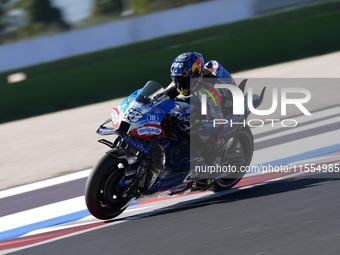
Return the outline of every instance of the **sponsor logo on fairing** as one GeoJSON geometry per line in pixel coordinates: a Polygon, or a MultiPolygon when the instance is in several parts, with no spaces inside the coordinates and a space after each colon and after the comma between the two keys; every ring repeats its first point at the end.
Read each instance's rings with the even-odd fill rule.
{"type": "Polygon", "coordinates": [[[144,145],[142,145],[138,142],[135,140],[127,136],[123,136],[124,141],[125,141],[130,145],[136,149],[145,153],[149,153],[151,151],[149,151],[142,146],[144,145]]]}
{"type": "Polygon", "coordinates": [[[159,121],[159,116],[154,114],[148,114],[147,117],[148,122],[153,123],[155,123],[159,121]]]}
{"type": "Polygon", "coordinates": [[[162,130],[160,128],[149,126],[145,127],[144,127],[137,129],[138,136],[139,135],[149,135],[151,134],[158,135],[160,134],[162,130]]]}
{"type": "Polygon", "coordinates": [[[122,109],[123,107],[123,109],[127,107],[128,104],[126,100],[121,106],[122,109]]]}

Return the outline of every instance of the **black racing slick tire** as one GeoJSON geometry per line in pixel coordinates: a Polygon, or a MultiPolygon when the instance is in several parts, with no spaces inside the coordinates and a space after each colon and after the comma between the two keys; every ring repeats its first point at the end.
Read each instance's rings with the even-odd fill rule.
{"type": "Polygon", "coordinates": [[[93,216],[99,219],[105,220],[115,218],[124,211],[129,204],[130,200],[122,196],[121,192],[118,188],[119,181],[120,181],[124,174],[127,164],[126,160],[117,158],[106,153],[93,168],[87,180],[85,190],[85,200],[88,209],[93,216]]]}
{"type": "Polygon", "coordinates": [[[211,184],[209,190],[216,192],[226,190],[231,188],[237,184],[242,178],[244,176],[246,167],[250,165],[254,149],[253,135],[252,134],[250,128],[247,126],[237,131],[230,139],[233,139],[233,143],[227,152],[226,156],[228,159],[226,160],[229,164],[233,166],[232,170],[237,170],[231,172],[224,178],[218,179],[211,184]],[[237,155],[237,160],[233,160],[229,159],[230,155],[237,155]]]}

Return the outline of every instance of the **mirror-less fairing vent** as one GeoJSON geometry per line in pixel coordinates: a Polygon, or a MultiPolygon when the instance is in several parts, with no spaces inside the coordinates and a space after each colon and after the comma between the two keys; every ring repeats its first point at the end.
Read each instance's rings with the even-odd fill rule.
{"type": "Polygon", "coordinates": [[[131,124],[128,123],[124,121],[121,121],[120,126],[119,125],[118,130],[124,133],[128,133],[128,132],[130,128],[131,124]]]}

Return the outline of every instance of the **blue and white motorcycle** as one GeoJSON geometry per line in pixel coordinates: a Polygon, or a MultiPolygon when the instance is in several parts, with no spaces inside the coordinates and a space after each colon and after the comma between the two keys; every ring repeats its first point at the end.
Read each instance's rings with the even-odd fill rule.
{"type": "MultiPolygon", "coordinates": [[[[193,157],[190,151],[190,139],[180,127],[190,116],[190,107],[188,103],[172,99],[169,95],[163,92],[153,96],[158,91],[162,89],[160,84],[150,80],[143,88],[133,93],[118,106],[111,111],[111,118],[101,125],[97,131],[98,135],[117,135],[114,142],[103,139],[98,141],[110,147],[110,149],[93,168],[86,183],[85,196],[87,207],[91,214],[99,219],[111,219],[123,212],[133,200],[140,200],[185,194],[191,191],[194,176],[193,161],[200,162],[201,156],[193,157]]],[[[249,165],[252,157],[254,147],[252,134],[248,126],[228,129],[224,134],[225,147],[220,164],[240,167],[249,165]]],[[[217,191],[229,189],[238,183],[244,175],[244,171],[236,171],[223,174],[214,180],[209,189],[213,191],[217,191]]],[[[257,106],[262,102],[263,93],[257,100],[257,106]]],[[[240,116],[241,119],[248,116],[240,116]]]]}

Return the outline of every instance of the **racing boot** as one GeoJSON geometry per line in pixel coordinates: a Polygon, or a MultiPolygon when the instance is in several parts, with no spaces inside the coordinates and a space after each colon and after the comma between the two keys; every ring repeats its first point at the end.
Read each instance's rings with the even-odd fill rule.
{"type": "Polygon", "coordinates": [[[197,179],[193,181],[193,184],[191,190],[192,192],[197,191],[205,191],[209,188],[211,184],[210,179],[197,179]]]}

